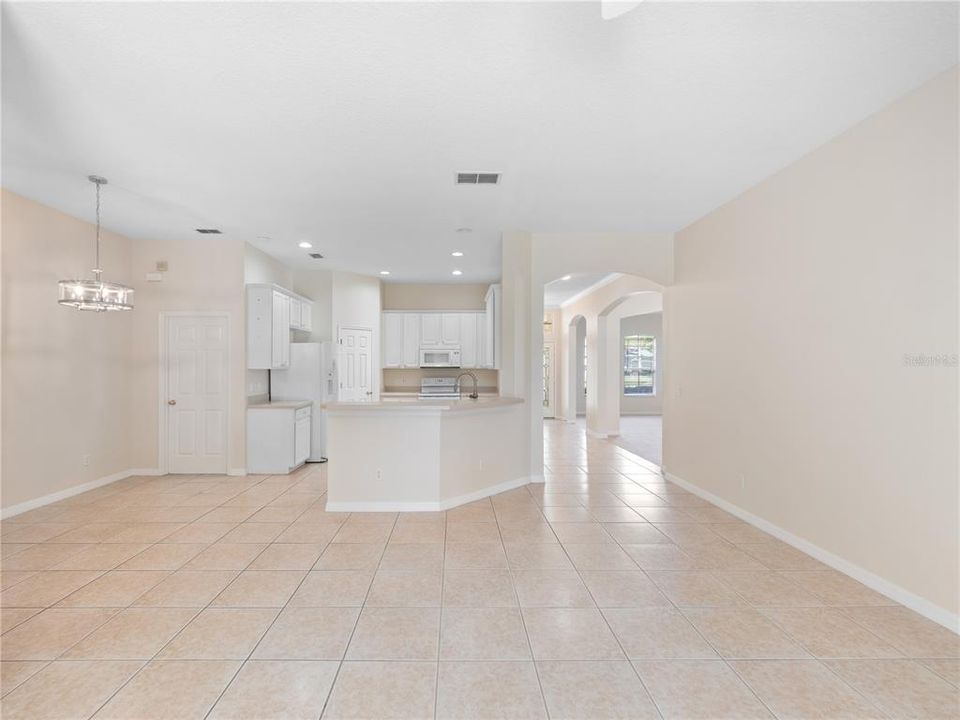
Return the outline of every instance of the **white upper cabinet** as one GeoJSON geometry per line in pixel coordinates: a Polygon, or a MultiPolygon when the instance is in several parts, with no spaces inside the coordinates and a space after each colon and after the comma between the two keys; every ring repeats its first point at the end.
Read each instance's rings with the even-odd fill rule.
{"type": "Polygon", "coordinates": [[[441,337],[441,315],[437,313],[424,313],[420,315],[420,346],[437,346],[442,344],[441,337]]]}
{"type": "Polygon", "coordinates": [[[301,299],[300,306],[300,330],[309,332],[312,331],[312,301],[305,299],[301,299]]]}
{"type": "Polygon", "coordinates": [[[476,368],[481,366],[481,358],[478,351],[477,334],[478,319],[479,313],[465,312],[467,313],[459,313],[459,331],[461,354],[461,366],[465,368],[476,368]]]}
{"type": "Polygon", "coordinates": [[[272,307],[272,369],[285,368],[289,367],[290,325],[290,297],[277,291],[272,291],[272,307]]]}
{"type": "Polygon", "coordinates": [[[421,328],[421,321],[419,313],[402,313],[402,346],[401,361],[403,367],[412,368],[419,367],[420,355],[419,351],[421,342],[420,334],[421,328]]]}
{"type": "Polygon", "coordinates": [[[500,300],[501,296],[501,285],[493,284],[488,289],[485,300],[486,304],[485,322],[486,328],[484,350],[484,367],[500,369],[500,348],[501,314],[500,300]]]}
{"type": "Polygon", "coordinates": [[[299,298],[295,297],[289,297],[290,307],[290,318],[289,325],[291,329],[300,329],[301,325],[301,308],[302,304],[299,298]]]}
{"type": "Polygon", "coordinates": [[[382,343],[383,347],[383,368],[396,368],[403,367],[404,333],[404,315],[397,313],[383,313],[382,343]]]}
{"type": "Polygon", "coordinates": [[[284,369],[290,366],[290,332],[292,328],[310,330],[310,300],[293,294],[278,286],[250,284],[247,288],[247,369],[284,369]]]}
{"type": "Polygon", "coordinates": [[[460,329],[461,313],[441,313],[441,344],[445,346],[456,346],[461,344],[461,336],[460,329]]]}

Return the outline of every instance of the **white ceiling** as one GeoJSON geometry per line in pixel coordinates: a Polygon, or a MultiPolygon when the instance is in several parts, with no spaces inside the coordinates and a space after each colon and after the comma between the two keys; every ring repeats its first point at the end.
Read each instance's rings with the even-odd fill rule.
{"type": "Polygon", "coordinates": [[[575,273],[570,275],[569,280],[558,279],[544,285],[544,307],[553,309],[561,307],[565,303],[580,294],[584,294],[593,287],[606,282],[611,275],[603,273],[599,274],[575,273]]]}
{"type": "Polygon", "coordinates": [[[205,241],[192,228],[212,225],[301,267],[335,267],[371,274],[389,268],[392,280],[451,280],[450,271],[459,266],[467,283],[499,276],[499,236],[504,228],[546,232],[670,232],[679,229],[958,61],[956,3],[647,3],[615,20],[602,21],[598,3],[3,3],[3,183],[5,187],[90,220],[93,193],[84,176],[95,172],[111,179],[103,200],[105,225],[133,237],[205,241]],[[455,187],[456,170],[503,171],[500,186],[455,187]],[[329,259],[311,262],[295,243],[308,239],[329,259]],[[467,254],[456,262],[449,253],[456,248],[467,254]]]}

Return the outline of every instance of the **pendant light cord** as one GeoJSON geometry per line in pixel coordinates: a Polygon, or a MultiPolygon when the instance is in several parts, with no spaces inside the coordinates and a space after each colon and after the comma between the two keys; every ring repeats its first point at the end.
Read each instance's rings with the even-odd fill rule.
{"type": "Polygon", "coordinates": [[[100,260],[100,215],[101,193],[101,182],[95,182],[96,188],[96,266],[94,270],[98,280],[101,278],[102,270],[100,260]]]}

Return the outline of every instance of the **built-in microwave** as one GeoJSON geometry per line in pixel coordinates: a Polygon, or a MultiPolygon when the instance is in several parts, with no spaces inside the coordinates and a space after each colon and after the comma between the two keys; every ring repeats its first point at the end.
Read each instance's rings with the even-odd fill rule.
{"type": "Polygon", "coordinates": [[[459,368],[461,365],[461,352],[459,347],[451,347],[420,347],[420,359],[419,366],[422,368],[459,368]]]}

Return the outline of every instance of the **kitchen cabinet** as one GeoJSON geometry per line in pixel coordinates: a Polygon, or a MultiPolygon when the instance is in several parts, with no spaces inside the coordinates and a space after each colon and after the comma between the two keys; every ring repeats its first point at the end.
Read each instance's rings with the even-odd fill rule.
{"type": "Polygon", "coordinates": [[[399,368],[404,366],[403,360],[404,344],[404,315],[399,313],[384,313],[382,325],[383,368],[399,368]]]}
{"type": "Polygon", "coordinates": [[[422,313],[420,316],[420,345],[426,347],[438,346],[442,344],[441,335],[441,315],[438,313],[422,313]]]}
{"type": "Polygon", "coordinates": [[[481,358],[478,351],[477,335],[478,317],[478,313],[458,313],[459,327],[459,332],[461,352],[461,366],[465,368],[475,368],[480,367],[481,358]]]}
{"type": "Polygon", "coordinates": [[[382,330],[381,339],[383,368],[418,368],[421,347],[458,346],[461,350],[461,367],[473,369],[486,367],[487,326],[485,313],[477,311],[451,312],[414,312],[386,311],[382,314],[382,330]]]}
{"type": "Polygon", "coordinates": [[[249,284],[247,288],[247,369],[287,369],[290,361],[290,329],[310,329],[310,299],[298,296],[279,286],[273,285],[249,284]]]}
{"type": "Polygon", "coordinates": [[[289,327],[292,329],[300,329],[301,317],[301,310],[302,304],[299,298],[291,296],[289,301],[290,303],[290,312],[289,327]]]}
{"type": "Polygon", "coordinates": [[[303,331],[310,332],[312,331],[312,301],[305,298],[301,298],[300,303],[300,324],[299,329],[303,331]]]}
{"type": "Polygon", "coordinates": [[[419,313],[402,313],[402,344],[401,363],[402,367],[411,368],[419,367],[421,337],[420,339],[421,322],[419,313]]]}
{"type": "Polygon", "coordinates": [[[456,346],[461,344],[460,325],[461,313],[441,313],[441,344],[444,346],[456,346]]]}
{"type": "Polygon", "coordinates": [[[483,367],[499,369],[501,349],[500,345],[501,329],[501,285],[493,284],[488,289],[485,299],[486,310],[485,315],[485,322],[486,330],[485,335],[483,367]]]}
{"type": "Polygon", "coordinates": [[[309,402],[278,402],[252,405],[247,408],[247,472],[253,474],[286,474],[303,464],[310,455],[312,406],[309,402]]]}

